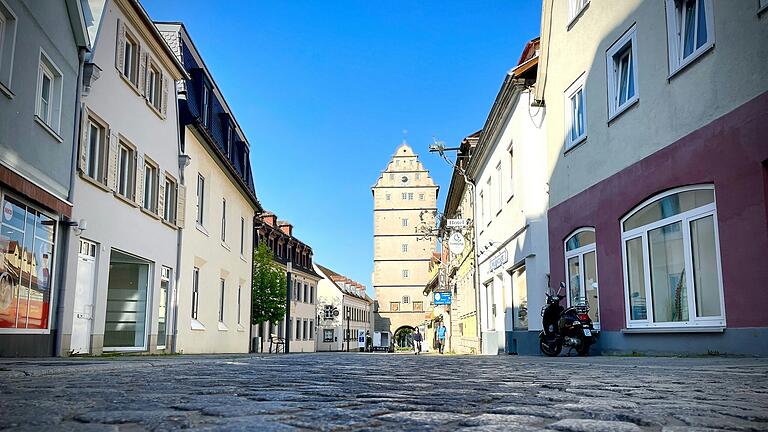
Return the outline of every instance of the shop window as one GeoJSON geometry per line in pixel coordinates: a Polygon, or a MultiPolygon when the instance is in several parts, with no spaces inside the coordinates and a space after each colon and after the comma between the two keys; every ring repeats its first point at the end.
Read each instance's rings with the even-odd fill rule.
{"type": "Polygon", "coordinates": [[[512,283],[513,321],[513,329],[517,331],[524,330],[528,330],[528,316],[527,293],[527,287],[526,270],[524,266],[518,269],[510,272],[512,283]]]}
{"type": "Polygon", "coordinates": [[[113,249],[110,258],[107,294],[107,301],[104,338],[104,350],[146,349],[146,333],[148,326],[147,302],[150,272],[150,263],[145,260],[113,249]]]}
{"type": "Polygon", "coordinates": [[[335,341],[334,340],[334,330],[332,329],[324,329],[323,332],[323,342],[327,342],[326,343],[335,341]]]}
{"type": "Polygon", "coordinates": [[[565,242],[566,279],[567,297],[568,305],[589,305],[589,315],[596,329],[600,328],[598,280],[596,257],[596,240],[594,228],[583,228],[574,232],[565,242]]]}
{"type": "Polygon", "coordinates": [[[169,321],[169,315],[170,309],[168,306],[169,302],[171,274],[171,269],[167,267],[161,267],[160,291],[157,314],[158,318],[158,334],[157,339],[158,349],[164,349],[166,345],[167,333],[167,325],[169,321]]]}
{"type": "Polygon", "coordinates": [[[0,251],[2,258],[0,265],[0,333],[6,329],[36,330],[49,330],[50,323],[51,293],[53,281],[55,234],[57,234],[55,220],[36,210],[6,195],[2,203],[3,214],[0,226],[0,251]]]}
{"type": "Polygon", "coordinates": [[[672,190],[643,204],[622,220],[622,234],[628,327],[658,327],[725,326],[716,211],[715,192],[713,186],[699,186],[672,190]]]}

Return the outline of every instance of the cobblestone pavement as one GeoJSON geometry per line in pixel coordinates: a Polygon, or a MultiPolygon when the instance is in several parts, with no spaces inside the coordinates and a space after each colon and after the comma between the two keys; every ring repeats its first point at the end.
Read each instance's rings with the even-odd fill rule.
{"type": "Polygon", "coordinates": [[[1,360],[0,365],[0,429],[18,431],[68,430],[72,431],[209,430],[247,431],[338,430],[451,430],[656,431],[768,430],[768,359],[682,358],[563,357],[552,359],[533,357],[428,356],[336,353],[280,356],[172,357],[137,357],[110,359],[1,360]]]}

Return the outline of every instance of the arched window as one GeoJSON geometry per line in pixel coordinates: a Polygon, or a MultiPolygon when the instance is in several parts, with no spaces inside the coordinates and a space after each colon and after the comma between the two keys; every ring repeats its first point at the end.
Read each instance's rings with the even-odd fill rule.
{"type": "Polygon", "coordinates": [[[714,186],[705,185],[677,189],[666,192],[643,203],[625,217],[622,221],[622,235],[627,322],[628,327],[658,327],[725,326],[714,186]]]}
{"type": "Polygon", "coordinates": [[[589,307],[589,314],[596,329],[600,328],[598,280],[596,257],[596,236],[593,228],[582,228],[575,231],[565,242],[566,282],[568,304],[571,305],[588,303],[589,307]]]}

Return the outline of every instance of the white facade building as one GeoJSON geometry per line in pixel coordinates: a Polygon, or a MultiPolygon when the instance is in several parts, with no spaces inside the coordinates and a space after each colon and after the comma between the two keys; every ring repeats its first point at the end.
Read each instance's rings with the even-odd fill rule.
{"type": "Polygon", "coordinates": [[[323,277],[318,283],[317,312],[318,310],[317,351],[358,351],[365,347],[366,339],[373,336],[372,331],[372,300],[366,295],[364,286],[320,265],[315,264],[315,271],[323,277]]]}
{"type": "Polygon", "coordinates": [[[543,127],[544,109],[531,106],[531,87],[535,80],[538,57],[538,38],[527,44],[519,64],[508,73],[486,122],[468,168],[468,172],[475,183],[475,234],[478,259],[482,350],[483,354],[512,353],[535,353],[538,348],[537,337],[541,326],[539,311],[544,302],[544,294],[548,284],[547,220],[546,216],[547,202],[544,133],[543,127]]]}
{"type": "Polygon", "coordinates": [[[72,239],[67,248],[66,282],[62,300],[61,333],[58,354],[83,353],[100,354],[104,351],[154,351],[168,349],[174,284],[177,268],[177,232],[179,161],[175,81],[187,75],[139,3],[134,0],[116,0],[107,3],[100,15],[88,24],[95,37],[92,51],[86,65],[78,170],[74,184],[72,220],[86,222],[80,225],[80,236],[72,239]]]}

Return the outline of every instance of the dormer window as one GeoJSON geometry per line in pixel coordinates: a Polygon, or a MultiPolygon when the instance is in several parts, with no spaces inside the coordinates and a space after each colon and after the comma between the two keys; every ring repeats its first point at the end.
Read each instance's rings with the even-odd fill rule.
{"type": "Polygon", "coordinates": [[[230,158],[231,159],[233,155],[233,129],[231,124],[229,124],[227,130],[227,154],[230,158]]]}
{"type": "Polygon", "coordinates": [[[210,105],[209,107],[210,99],[210,91],[207,85],[204,84],[202,87],[202,121],[204,126],[209,127],[209,119],[210,105]]]}

